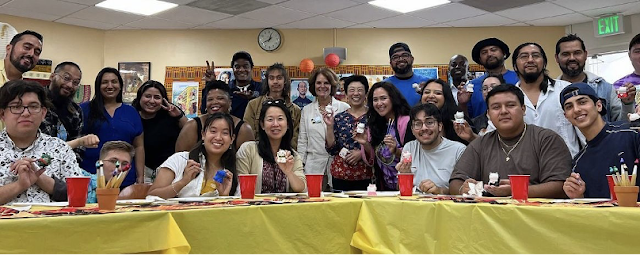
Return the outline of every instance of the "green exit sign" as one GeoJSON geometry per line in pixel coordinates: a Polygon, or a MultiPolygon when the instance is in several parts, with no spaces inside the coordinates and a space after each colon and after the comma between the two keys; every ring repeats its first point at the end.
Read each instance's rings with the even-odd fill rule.
{"type": "Polygon", "coordinates": [[[623,19],[623,15],[613,15],[601,17],[595,20],[594,21],[595,37],[601,37],[620,34],[624,33],[623,19]]]}

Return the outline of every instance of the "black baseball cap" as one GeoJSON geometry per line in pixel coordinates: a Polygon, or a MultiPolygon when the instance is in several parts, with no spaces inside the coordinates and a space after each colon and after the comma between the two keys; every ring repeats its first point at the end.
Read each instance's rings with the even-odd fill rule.
{"type": "Polygon", "coordinates": [[[500,47],[504,54],[504,59],[506,59],[510,56],[509,47],[502,41],[496,38],[487,38],[476,43],[472,50],[472,58],[476,63],[481,65],[480,60],[480,51],[484,48],[488,46],[495,46],[500,47]]]}
{"type": "Polygon", "coordinates": [[[568,86],[563,89],[560,95],[560,99],[561,107],[565,108],[564,107],[565,102],[572,97],[580,95],[584,95],[589,97],[594,101],[600,100],[603,106],[603,107],[600,113],[601,115],[605,115],[607,111],[605,106],[606,104],[606,100],[598,97],[598,96],[594,89],[589,85],[580,81],[579,83],[574,83],[568,86]]]}
{"type": "Polygon", "coordinates": [[[389,49],[389,57],[391,57],[397,50],[395,49],[400,48],[401,48],[406,51],[410,53],[411,53],[411,51],[409,47],[406,43],[400,42],[393,44],[389,49]]]}
{"type": "Polygon", "coordinates": [[[243,59],[248,60],[252,68],[254,65],[251,55],[248,52],[244,51],[239,51],[234,54],[232,58],[231,65],[229,66],[233,67],[233,63],[237,60],[239,59],[243,59]]]}

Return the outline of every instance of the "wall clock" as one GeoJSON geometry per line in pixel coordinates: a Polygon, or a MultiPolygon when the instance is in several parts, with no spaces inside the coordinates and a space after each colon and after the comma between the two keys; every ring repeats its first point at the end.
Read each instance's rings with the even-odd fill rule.
{"type": "Polygon", "coordinates": [[[258,43],[259,45],[263,50],[271,52],[276,50],[281,46],[282,42],[282,37],[279,31],[273,28],[266,28],[262,30],[261,30],[259,34],[258,35],[258,43]]]}

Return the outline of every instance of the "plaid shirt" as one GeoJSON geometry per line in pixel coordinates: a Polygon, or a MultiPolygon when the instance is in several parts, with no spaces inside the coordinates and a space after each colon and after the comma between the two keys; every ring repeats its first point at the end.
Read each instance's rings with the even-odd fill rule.
{"type": "MultiPolygon", "coordinates": [[[[78,104],[72,101],[71,100],[67,107],[68,114],[64,120],[59,117],[55,108],[48,110],[44,120],[41,124],[39,128],[41,132],[52,137],[56,137],[64,141],[71,141],[77,138],[81,137],[81,133],[83,126],[83,117],[81,109],[78,104]]],[[[77,157],[77,161],[80,162],[82,158],[83,150],[82,148],[76,148],[74,151],[77,157]]]]}

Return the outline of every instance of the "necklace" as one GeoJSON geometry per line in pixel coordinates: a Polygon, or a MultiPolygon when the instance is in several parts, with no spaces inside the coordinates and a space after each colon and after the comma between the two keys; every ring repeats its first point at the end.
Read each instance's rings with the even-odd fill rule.
{"type": "Polygon", "coordinates": [[[506,147],[512,147],[510,146],[509,146],[503,141],[502,140],[499,134],[498,133],[498,138],[501,144],[505,147],[501,146],[502,151],[504,152],[506,156],[505,161],[509,161],[510,159],[510,154],[517,146],[521,141],[525,134],[526,132],[527,126],[525,123],[524,130],[522,133],[522,134],[518,140],[508,152],[503,148],[506,147]]]}

